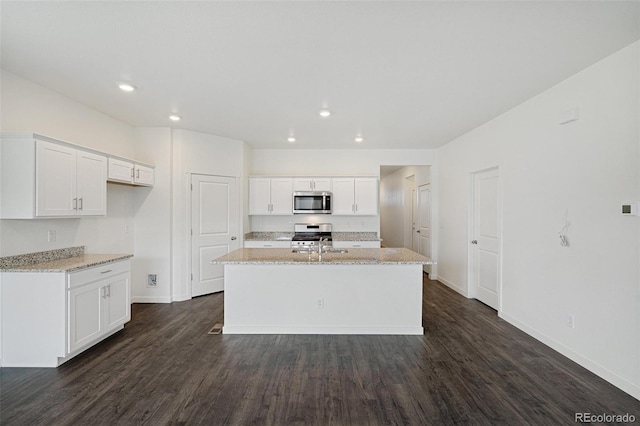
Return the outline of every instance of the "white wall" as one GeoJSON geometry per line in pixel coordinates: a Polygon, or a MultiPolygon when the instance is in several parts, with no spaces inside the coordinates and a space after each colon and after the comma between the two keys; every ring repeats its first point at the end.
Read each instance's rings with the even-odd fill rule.
{"type": "Polygon", "coordinates": [[[413,183],[416,189],[421,185],[430,183],[430,175],[428,166],[407,166],[393,172],[381,178],[380,185],[380,235],[384,242],[384,246],[389,247],[404,247],[411,248],[411,245],[406,245],[405,231],[411,218],[411,200],[407,198],[405,191],[406,182],[408,178],[413,177],[413,183]]]}
{"type": "MultiPolygon", "coordinates": [[[[243,201],[246,196],[242,177],[246,174],[243,168],[245,164],[247,154],[244,142],[232,139],[186,130],[173,130],[172,139],[172,175],[171,180],[172,202],[171,206],[172,212],[172,296],[173,300],[185,300],[191,298],[190,279],[190,174],[203,174],[236,177],[238,182],[238,190],[240,219],[244,217],[243,201]]],[[[239,224],[239,233],[243,234],[242,219],[239,224]]],[[[242,243],[240,237],[237,244],[242,243]]]]}
{"type": "Polygon", "coordinates": [[[132,302],[146,302],[167,303],[171,301],[171,162],[172,137],[171,129],[167,128],[135,128],[136,148],[136,158],[144,162],[155,165],[155,183],[153,188],[142,187],[135,190],[134,214],[135,220],[135,242],[134,251],[135,255],[132,261],[132,302]],[[147,274],[157,274],[157,287],[151,287],[147,285],[147,274]]]}
{"type": "MultiPolygon", "coordinates": [[[[14,131],[35,132],[106,152],[128,157],[134,157],[133,131],[132,127],[43,87],[2,70],[0,74],[0,107],[1,131],[14,131]]],[[[133,226],[132,196],[134,188],[109,184],[107,191],[108,212],[106,217],[74,219],[6,220],[0,220],[0,256],[4,256],[83,245],[88,253],[129,253],[133,252],[134,232],[125,232],[125,227],[131,230],[133,226]],[[52,243],[47,242],[47,230],[56,230],[57,241],[52,243]]]]}
{"type": "Polygon", "coordinates": [[[467,276],[469,173],[498,165],[502,181],[503,223],[502,317],[635,396],[640,398],[640,341],[639,242],[640,218],[621,216],[621,202],[640,199],[639,152],[639,44],[635,43],[439,149],[439,279],[463,293],[467,291],[467,276]],[[563,125],[558,124],[559,113],[575,107],[579,108],[580,120],[563,125]],[[565,213],[570,222],[568,247],[560,247],[558,233],[564,225],[565,213]],[[565,326],[568,314],[575,315],[575,329],[565,326]]]}
{"type": "MultiPolygon", "coordinates": [[[[316,176],[371,176],[380,177],[380,165],[431,165],[435,163],[435,150],[357,149],[254,149],[252,153],[252,164],[251,175],[316,176]]],[[[250,216],[251,231],[293,231],[293,222],[332,222],[334,231],[353,231],[380,232],[380,216],[336,216],[314,215],[292,215],[288,216],[250,216]]]]}

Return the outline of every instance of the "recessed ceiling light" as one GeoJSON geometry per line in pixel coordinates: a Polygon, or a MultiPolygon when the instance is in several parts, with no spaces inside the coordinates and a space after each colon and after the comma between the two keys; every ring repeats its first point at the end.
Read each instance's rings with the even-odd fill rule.
{"type": "Polygon", "coordinates": [[[296,141],[295,137],[291,136],[287,138],[288,143],[289,142],[292,143],[296,141]]]}
{"type": "Polygon", "coordinates": [[[131,92],[135,90],[136,89],[133,85],[125,83],[123,83],[118,86],[122,91],[127,92],[131,92]]]}
{"type": "Polygon", "coordinates": [[[362,136],[356,136],[354,140],[355,140],[356,143],[362,143],[364,140],[362,136]]]}
{"type": "Polygon", "coordinates": [[[173,121],[178,121],[182,118],[180,116],[173,114],[169,116],[169,119],[173,121]]]}
{"type": "Polygon", "coordinates": [[[326,118],[330,116],[331,114],[332,113],[328,110],[324,109],[319,112],[319,115],[324,118],[326,118]]]}

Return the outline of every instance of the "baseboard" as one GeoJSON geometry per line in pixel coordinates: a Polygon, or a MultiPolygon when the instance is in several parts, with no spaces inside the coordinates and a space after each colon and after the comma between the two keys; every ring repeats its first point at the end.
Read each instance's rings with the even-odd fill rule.
{"type": "Polygon", "coordinates": [[[465,297],[468,297],[466,289],[464,289],[461,287],[453,283],[445,278],[441,276],[437,277],[437,281],[438,281],[465,297]]]}
{"type": "Polygon", "coordinates": [[[307,327],[297,326],[271,326],[249,325],[234,326],[224,325],[222,331],[223,334],[292,334],[349,335],[423,335],[424,331],[423,327],[415,326],[396,326],[386,327],[382,326],[378,327],[358,326],[337,327],[331,326],[311,326],[307,327]]]}
{"type": "Polygon", "coordinates": [[[590,371],[605,380],[637,399],[640,400],[640,386],[634,384],[615,374],[599,364],[585,357],[565,346],[561,343],[547,336],[543,333],[522,323],[515,318],[503,312],[498,312],[499,317],[546,345],[590,371]]]}
{"type": "Polygon", "coordinates": [[[163,297],[155,296],[133,296],[131,300],[132,303],[171,303],[171,299],[167,296],[161,296],[163,297]]]}

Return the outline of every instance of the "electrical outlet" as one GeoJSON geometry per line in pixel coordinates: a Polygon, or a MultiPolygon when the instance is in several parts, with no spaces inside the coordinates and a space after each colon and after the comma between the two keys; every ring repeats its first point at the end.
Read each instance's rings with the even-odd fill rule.
{"type": "Polygon", "coordinates": [[[47,236],[48,234],[48,242],[55,242],[56,240],[56,231],[54,230],[49,230],[47,236]]]}
{"type": "Polygon", "coordinates": [[[157,274],[148,274],[148,279],[147,286],[152,287],[156,287],[157,285],[157,274]]]}
{"type": "Polygon", "coordinates": [[[568,314],[566,319],[566,323],[567,327],[574,329],[575,327],[575,316],[572,314],[568,314]]]}
{"type": "Polygon", "coordinates": [[[325,299],[321,298],[317,300],[317,305],[319,309],[323,309],[324,307],[324,300],[325,299]]]}

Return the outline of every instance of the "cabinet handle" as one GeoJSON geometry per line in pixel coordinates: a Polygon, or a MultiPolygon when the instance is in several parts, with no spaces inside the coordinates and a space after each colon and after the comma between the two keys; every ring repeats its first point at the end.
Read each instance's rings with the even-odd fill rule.
{"type": "Polygon", "coordinates": [[[75,198],[73,200],[73,210],[77,210],[78,208],[78,200],[79,199],[75,198]]]}
{"type": "Polygon", "coordinates": [[[358,210],[358,206],[359,205],[355,204],[355,209],[356,213],[358,210]]]}
{"type": "Polygon", "coordinates": [[[112,269],[108,269],[110,270],[106,270],[99,273],[101,274],[106,274],[112,272],[112,269]]]}
{"type": "Polygon", "coordinates": [[[83,210],[83,197],[79,198],[80,205],[79,210],[83,210]]]}
{"type": "Polygon", "coordinates": [[[106,298],[106,287],[102,287],[101,290],[102,293],[101,296],[102,299],[106,298]]]}
{"type": "Polygon", "coordinates": [[[136,178],[139,179],[140,177],[140,170],[138,167],[137,171],[137,175],[136,178]]]}
{"type": "Polygon", "coordinates": [[[106,288],[107,292],[107,297],[110,297],[110,286],[109,284],[106,288]]]}

